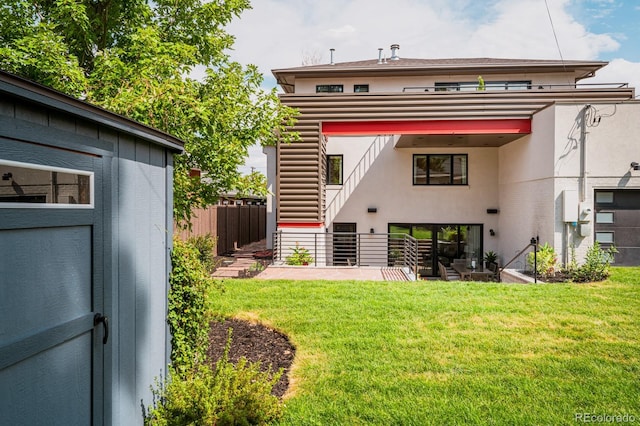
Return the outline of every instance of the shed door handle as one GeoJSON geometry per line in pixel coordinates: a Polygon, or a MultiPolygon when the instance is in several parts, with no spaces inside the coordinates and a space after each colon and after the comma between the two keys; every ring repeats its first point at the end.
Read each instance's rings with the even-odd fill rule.
{"type": "Polygon", "coordinates": [[[94,317],[94,326],[96,326],[101,323],[103,324],[104,333],[103,340],[103,344],[106,344],[108,340],[109,334],[109,330],[108,317],[104,316],[100,313],[96,313],[94,317]]]}

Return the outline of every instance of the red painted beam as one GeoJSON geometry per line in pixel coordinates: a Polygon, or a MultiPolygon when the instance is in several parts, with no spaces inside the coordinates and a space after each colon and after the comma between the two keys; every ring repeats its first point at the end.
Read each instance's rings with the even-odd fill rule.
{"type": "Polygon", "coordinates": [[[324,222],[278,222],[277,226],[279,227],[277,228],[319,228],[324,226],[324,222]]]}
{"type": "Polygon", "coordinates": [[[531,134],[531,119],[490,119],[488,120],[421,120],[399,121],[371,121],[349,122],[322,122],[322,135],[366,135],[389,134],[422,134],[426,135],[471,134],[531,134]]]}

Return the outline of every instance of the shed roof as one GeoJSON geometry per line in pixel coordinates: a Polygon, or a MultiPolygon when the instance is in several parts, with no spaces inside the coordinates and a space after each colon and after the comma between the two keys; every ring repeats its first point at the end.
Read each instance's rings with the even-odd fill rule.
{"type": "Polygon", "coordinates": [[[0,70],[0,92],[57,110],[75,115],[111,128],[118,131],[129,134],[152,143],[166,147],[175,152],[180,153],[184,151],[184,141],[169,134],[127,118],[92,104],[75,98],[37,83],[0,70]]]}

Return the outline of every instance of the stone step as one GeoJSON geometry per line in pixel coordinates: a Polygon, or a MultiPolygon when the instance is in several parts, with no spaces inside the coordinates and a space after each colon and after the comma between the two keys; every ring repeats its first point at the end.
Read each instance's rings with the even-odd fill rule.
{"type": "Polygon", "coordinates": [[[217,278],[236,278],[240,277],[241,272],[245,271],[243,270],[230,270],[226,268],[222,268],[224,269],[219,269],[215,271],[212,275],[212,277],[217,278]]]}

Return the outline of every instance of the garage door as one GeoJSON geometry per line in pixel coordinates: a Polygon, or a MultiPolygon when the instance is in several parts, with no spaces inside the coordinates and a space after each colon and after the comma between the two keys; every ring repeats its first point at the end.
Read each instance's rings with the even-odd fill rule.
{"type": "Polygon", "coordinates": [[[615,265],[622,266],[635,266],[640,265],[640,189],[625,189],[623,190],[596,190],[595,195],[595,239],[605,248],[615,245],[618,251],[615,257],[615,265]]]}
{"type": "Polygon", "coordinates": [[[101,158],[8,140],[0,139],[0,300],[0,423],[15,425],[84,425],[102,423],[103,369],[103,346],[108,326],[102,315],[103,310],[101,270],[102,222],[100,216],[101,158]]]}

